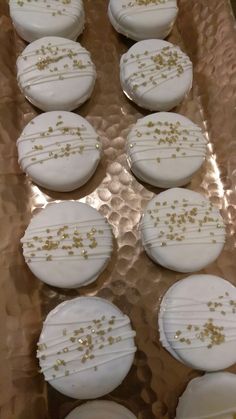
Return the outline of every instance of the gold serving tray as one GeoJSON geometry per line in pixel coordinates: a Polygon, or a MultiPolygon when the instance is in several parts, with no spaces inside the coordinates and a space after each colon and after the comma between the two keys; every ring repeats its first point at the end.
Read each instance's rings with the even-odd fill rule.
{"type": "MultiPolygon", "coordinates": [[[[132,43],[116,33],[110,25],[107,15],[108,0],[84,0],[87,19],[86,29],[79,40],[91,53],[97,68],[98,76],[94,93],[89,101],[77,111],[93,125],[100,135],[104,152],[102,161],[96,173],[86,186],[72,193],[55,193],[38,188],[22,173],[17,162],[16,140],[27,122],[40,113],[26,101],[17,86],[15,61],[25,44],[15,34],[9,15],[7,0],[0,0],[0,218],[0,360],[0,419],[63,419],[68,412],[80,402],[62,396],[46,384],[39,373],[35,353],[37,340],[46,314],[59,303],[79,295],[98,295],[111,301],[131,317],[132,323],[137,332],[137,343],[138,349],[133,367],[122,385],[105,398],[122,403],[135,413],[139,419],[173,419],[178,398],[189,381],[200,373],[187,368],[169,355],[160,345],[157,327],[157,314],[162,295],[175,281],[186,276],[172,272],[154,264],[146,255],[140,241],[139,223],[142,212],[153,195],[161,191],[141,183],[130,172],[127,164],[125,150],[127,132],[136,120],[147,113],[130,102],[122,92],[119,80],[119,59],[132,43]],[[24,262],[19,241],[33,213],[39,210],[49,202],[63,199],[81,200],[100,210],[112,225],[116,244],[112,259],[106,270],[94,284],[81,289],[72,291],[56,289],[43,284],[32,275],[24,262]]],[[[168,40],[177,44],[187,52],[194,64],[194,85],[190,94],[176,111],[186,116],[202,127],[209,141],[207,161],[188,187],[209,197],[212,202],[220,208],[227,226],[227,240],[224,250],[216,262],[202,272],[223,276],[236,285],[235,223],[236,217],[236,56],[235,52],[236,38],[235,24],[230,4],[227,0],[179,0],[180,12],[174,29],[168,40]]],[[[236,366],[229,371],[236,372],[236,366]]]]}

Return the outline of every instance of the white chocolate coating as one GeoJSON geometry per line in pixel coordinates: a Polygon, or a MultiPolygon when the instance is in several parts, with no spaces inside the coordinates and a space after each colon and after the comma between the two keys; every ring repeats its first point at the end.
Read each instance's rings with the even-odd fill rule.
{"type": "Polygon", "coordinates": [[[19,158],[19,163],[24,171],[39,185],[52,190],[64,192],[73,190],[85,184],[91,177],[94,173],[100,160],[100,146],[98,136],[93,128],[85,119],[78,115],[73,113],[63,111],[44,113],[36,117],[26,126],[17,142],[19,158]]]}
{"type": "Polygon", "coordinates": [[[235,419],[236,415],[236,375],[226,372],[219,372],[217,373],[206,374],[202,377],[193,379],[188,385],[185,391],[181,397],[177,408],[176,419],[235,419]]]}
{"type": "Polygon", "coordinates": [[[112,391],[121,384],[131,368],[136,350],[134,339],[135,333],[132,329],[129,318],[125,315],[114,305],[108,301],[97,297],[80,297],[61,304],[51,311],[47,317],[39,340],[37,355],[39,359],[41,369],[47,381],[56,389],[67,396],[82,399],[91,399],[100,397],[112,391]]]}
{"type": "Polygon", "coordinates": [[[166,188],[186,185],[197,170],[199,170],[206,156],[206,151],[207,141],[203,135],[200,128],[184,116],[174,113],[161,112],[139,119],[128,135],[128,142],[127,146],[128,160],[131,169],[136,176],[143,181],[157,187],[166,188]]]}
{"type": "Polygon", "coordinates": [[[10,14],[17,32],[21,38],[28,42],[34,41],[45,36],[58,36],[74,40],[81,34],[84,28],[85,20],[85,14],[82,0],[9,0],[10,14]]]}
{"type": "Polygon", "coordinates": [[[86,285],[96,280],[99,275],[105,268],[110,258],[113,246],[111,229],[105,218],[95,209],[84,203],[68,201],[50,204],[33,217],[21,241],[23,245],[23,253],[27,264],[36,277],[48,284],[53,286],[65,288],[75,288],[86,285]]]}
{"type": "Polygon", "coordinates": [[[111,23],[116,30],[118,32],[134,40],[138,41],[146,39],[152,39],[156,38],[161,39],[165,38],[170,33],[178,13],[177,0],[151,0],[148,2],[137,0],[129,1],[131,0],[110,0],[108,11],[108,15],[111,23]]]}
{"type": "Polygon", "coordinates": [[[97,401],[88,402],[74,409],[65,419],[105,419],[103,418],[112,419],[136,419],[133,413],[131,413],[128,409],[121,405],[110,401],[99,400],[97,401]]]}
{"type": "Polygon", "coordinates": [[[188,56],[177,46],[165,41],[153,39],[138,42],[131,47],[126,54],[121,57],[120,68],[120,77],[122,89],[129,99],[133,100],[138,105],[146,109],[153,111],[169,111],[182,102],[185,96],[190,90],[192,86],[192,64],[188,56]]]}
{"type": "Polygon", "coordinates": [[[219,255],[224,247],[225,235],[225,227],[221,216],[218,209],[213,206],[210,201],[198,193],[182,188],[172,188],[157,195],[150,201],[144,213],[141,225],[141,233],[143,245],[150,258],[161,265],[169,269],[180,272],[195,272],[203,268],[213,262],[219,255]]]}
{"type": "Polygon", "coordinates": [[[35,41],[27,46],[17,60],[17,78],[19,86],[26,98],[34,105],[44,111],[61,110],[70,111],[76,108],[87,100],[91,96],[94,86],[96,78],[96,72],[95,67],[91,60],[90,53],[78,43],[64,38],[56,37],[46,37],[35,41]]]}
{"type": "Polygon", "coordinates": [[[192,368],[207,371],[216,371],[228,368],[236,362],[236,289],[231,283],[219,277],[211,275],[193,275],[178,282],[171,286],[164,296],[160,307],[159,320],[160,339],[163,346],[177,359],[192,368]]]}

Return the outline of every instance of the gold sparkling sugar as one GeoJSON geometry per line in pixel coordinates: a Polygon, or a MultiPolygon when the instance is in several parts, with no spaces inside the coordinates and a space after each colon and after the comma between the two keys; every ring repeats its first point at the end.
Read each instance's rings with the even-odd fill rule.
{"type": "MultiPolygon", "coordinates": [[[[189,324],[184,330],[176,330],[174,338],[180,342],[191,346],[193,338],[190,339],[183,336],[186,332],[194,332],[194,338],[202,342],[207,342],[207,348],[210,349],[215,346],[223,344],[225,341],[224,326],[217,326],[212,318],[209,318],[206,323],[202,326],[189,324]]],[[[225,294],[218,296],[217,301],[211,301],[205,302],[210,312],[216,312],[222,315],[222,316],[226,316],[229,311],[224,307],[229,307],[232,313],[236,315],[236,300],[229,299],[229,293],[225,291],[225,294]],[[224,305],[222,301],[224,300],[224,305]]]]}
{"type": "MultiPolygon", "coordinates": [[[[35,152],[35,157],[30,158],[32,162],[43,164],[45,160],[65,158],[69,157],[73,155],[78,154],[82,155],[86,149],[86,145],[83,138],[82,131],[86,128],[84,126],[73,128],[65,126],[62,118],[60,114],[54,128],[50,126],[46,131],[39,133],[42,139],[52,136],[53,137],[64,135],[71,136],[78,139],[81,144],[73,145],[69,142],[64,145],[57,141],[51,145],[57,147],[57,151],[48,151],[47,156],[42,158],[40,151],[46,150],[43,144],[34,145],[35,140],[34,137],[31,141],[32,145],[32,152],[35,152]]],[[[97,150],[100,149],[100,145],[95,142],[94,146],[97,150]]],[[[94,140],[97,141],[98,137],[94,140]]]]}
{"type": "Polygon", "coordinates": [[[185,329],[185,331],[178,330],[175,334],[175,339],[182,343],[187,345],[191,345],[193,339],[198,341],[207,343],[207,348],[210,349],[215,346],[222,345],[225,341],[224,326],[218,326],[214,324],[213,319],[209,318],[205,324],[201,326],[199,325],[193,325],[189,324],[185,329]],[[186,338],[182,335],[187,332],[192,332],[190,331],[194,331],[194,338],[186,338]]]}
{"type": "MultiPolygon", "coordinates": [[[[224,226],[219,223],[219,219],[210,215],[213,209],[213,204],[203,202],[200,208],[192,206],[189,200],[183,199],[179,201],[175,200],[169,203],[167,201],[155,203],[155,209],[148,210],[149,215],[154,224],[154,227],[158,227],[159,225],[164,223],[164,228],[159,231],[157,237],[161,242],[161,246],[168,246],[168,242],[176,241],[177,242],[183,242],[186,238],[186,232],[188,231],[188,227],[193,227],[198,233],[202,233],[202,228],[210,223],[214,223],[217,228],[224,228],[224,226]],[[160,214],[163,207],[167,207],[171,210],[166,213],[164,217],[160,214]],[[174,211],[178,209],[178,213],[174,211]]],[[[217,241],[213,238],[216,234],[212,231],[209,235],[212,243],[217,241]]],[[[213,225],[212,229],[214,229],[213,225]]]]}
{"type": "Polygon", "coordinates": [[[165,4],[169,1],[167,0],[133,0],[135,1],[130,1],[127,5],[123,5],[122,7],[123,9],[130,8],[137,6],[148,6],[165,4]]]}
{"type": "MultiPolygon", "coordinates": [[[[103,349],[105,346],[110,345],[108,346],[114,345],[122,340],[121,336],[115,337],[109,334],[113,330],[111,326],[116,325],[116,316],[112,316],[107,319],[104,315],[99,319],[93,319],[93,325],[88,326],[73,330],[72,333],[73,336],[68,337],[69,341],[74,345],[70,348],[65,346],[58,354],[67,354],[71,351],[77,350],[82,355],[79,355],[80,362],[84,364],[95,359],[96,357],[96,352],[103,349]]],[[[56,361],[52,366],[53,370],[57,372],[63,368],[65,376],[69,376],[70,372],[68,368],[69,358],[67,360],[60,357],[56,361]]],[[[38,351],[41,352],[45,351],[48,347],[44,344],[38,344],[38,351]]],[[[63,329],[62,334],[64,336],[71,334],[67,329],[63,329]]],[[[40,356],[41,361],[46,359],[45,353],[40,356]]],[[[98,367],[94,365],[94,370],[97,371],[98,367]]],[[[56,378],[55,373],[51,378],[56,378]]]]}
{"type": "MultiPolygon", "coordinates": [[[[47,8],[50,12],[50,9],[52,9],[51,5],[51,1],[49,0],[18,0],[16,4],[21,7],[26,6],[26,7],[30,5],[31,4],[35,4],[35,3],[42,7],[43,6],[47,8]]],[[[60,16],[66,13],[67,11],[67,9],[63,7],[64,8],[60,8],[57,10],[53,10],[51,13],[52,16],[60,16]]],[[[56,0],[58,4],[58,6],[64,6],[69,5],[71,4],[71,0],[56,0]]]]}
{"type": "MultiPolygon", "coordinates": [[[[81,233],[77,227],[71,232],[69,232],[69,226],[64,226],[60,227],[55,233],[54,236],[50,235],[43,236],[41,237],[37,236],[33,236],[31,240],[26,243],[27,248],[33,249],[37,249],[37,252],[45,251],[50,252],[45,257],[46,261],[53,261],[53,251],[59,249],[66,250],[65,254],[69,257],[77,256],[76,249],[81,249],[80,254],[86,261],[89,257],[89,252],[85,249],[88,245],[89,249],[95,249],[98,245],[97,237],[104,234],[104,230],[93,227],[86,233],[81,233]],[[70,242],[66,245],[65,242],[70,242]]],[[[32,262],[32,257],[37,257],[37,253],[31,253],[29,258],[27,260],[28,263],[32,262]]],[[[46,234],[50,234],[50,229],[46,229],[46,234]]]]}
{"type": "MultiPolygon", "coordinates": [[[[225,295],[222,295],[218,297],[219,298],[217,299],[221,301],[209,301],[207,303],[207,307],[208,307],[210,312],[216,312],[216,311],[222,315],[223,316],[225,316],[226,315],[228,311],[226,312],[224,308],[224,311],[222,308],[226,306],[221,302],[224,298],[229,297],[229,292],[225,292],[225,295]]],[[[229,300],[228,298],[227,305],[229,305],[230,311],[234,314],[236,314],[236,300],[229,300]]]]}
{"type": "Polygon", "coordinates": [[[232,309],[232,313],[235,314],[236,312],[236,300],[230,300],[230,302],[229,303],[232,309]]]}
{"type": "Polygon", "coordinates": [[[38,349],[39,351],[43,351],[47,349],[47,346],[44,342],[44,344],[38,344],[38,349]]]}
{"type": "MultiPolygon", "coordinates": [[[[166,46],[161,49],[159,53],[151,55],[148,50],[141,54],[131,54],[129,58],[136,60],[137,62],[138,71],[134,72],[130,77],[135,82],[136,77],[141,77],[144,81],[140,83],[134,83],[131,89],[135,92],[140,86],[147,86],[148,84],[154,86],[154,87],[166,80],[172,78],[176,76],[179,77],[183,74],[185,66],[189,64],[189,57],[184,57],[182,51],[172,47],[166,46]],[[149,62],[146,62],[142,59],[146,56],[152,62],[151,66],[149,62]],[[148,74],[152,74],[150,76],[145,73],[145,70],[148,70],[148,74]],[[158,80],[160,76],[161,80],[158,80]],[[148,66],[148,69],[145,67],[148,66]]],[[[124,61],[125,63],[129,60],[125,57],[124,61]]]]}
{"type": "MultiPolygon", "coordinates": [[[[177,51],[173,50],[169,47],[166,47],[162,48],[161,52],[151,57],[152,60],[155,64],[155,68],[158,70],[165,70],[165,69],[170,71],[173,68],[177,68],[177,74],[178,76],[182,74],[184,70],[182,65],[181,65],[179,61],[181,58],[177,51]]],[[[162,77],[165,78],[168,76],[162,73],[162,77]]]]}
{"type": "MultiPolygon", "coordinates": [[[[155,123],[150,121],[145,125],[149,128],[154,128],[150,133],[150,130],[144,132],[140,132],[137,128],[135,134],[138,138],[142,139],[142,137],[150,136],[151,134],[154,145],[161,146],[159,145],[176,146],[175,151],[171,158],[186,157],[186,152],[182,150],[187,147],[193,148],[195,145],[199,145],[200,139],[196,137],[193,141],[189,142],[190,133],[188,129],[182,128],[180,122],[172,123],[159,121],[155,123]]],[[[128,146],[132,149],[139,144],[134,142],[128,146]]],[[[156,158],[157,163],[161,163],[161,158],[156,158]]]]}
{"type": "MultiPolygon", "coordinates": [[[[52,73],[58,73],[59,79],[63,79],[63,75],[59,71],[58,67],[54,65],[58,63],[63,59],[68,58],[70,59],[70,64],[64,64],[64,70],[72,70],[77,69],[82,70],[87,68],[87,63],[84,63],[80,60],[76,59],[79,52],[74,51],[70,48],[54,46],[50,42],[46,45],[42,45],[39,49],[36,50],[36,54],[38,57],[38,61],[36,64],[36,66],[39,71],[48,70],[52,73]]],[[[23,55],[23,59],[28,57],[26,56],[23,55]]]]}

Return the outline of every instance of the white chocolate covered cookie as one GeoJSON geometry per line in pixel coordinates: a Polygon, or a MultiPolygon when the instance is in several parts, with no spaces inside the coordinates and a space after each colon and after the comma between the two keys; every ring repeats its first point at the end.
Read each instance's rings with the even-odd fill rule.
{"type": "Polygon", "coordinates": [[[185,391],[181,397],[177,408],[176,419],[236,419],[236,375],[226,372],[218,372],[216,373],[206,374],[202,377],[193,379],[188,385],[185,391]]]}
{"type": "Polygon", "coordinates": [[[19,161],[23,171],[27,173],[36,184],[52,190],[64,192],[73,190],[85,184],[91,177],[94,173],[100,160],[100,147],[98,135],[93,128],[85,119],[78,115],[73,113],[63,111],[44,113],[36,117],[26,126],[17,142],[19,161]]]}
{"type": "Polygon", "coordinates": [[[132,171],[139,179],[152,185],[157,187],[166,188],[186,185],[194,174],[201,166],[205,158],[206,154],[207,141],[203,135],[200,128],[184,116],[175,113],[159,112],[139,119],[129,133],[127,147],[128,161],[132,171]]]}
{"type": "Polygon", "coordinates": [[[108,301],[97,297],[80,297],[61,304],[51,311],[45,320],[42,332],[39,339],[37,355],[39,359],[41,370],[46,380],[58,391],[70,397],[82,399],[98,398],[112,391],[121,384],[131,368],[136,350],[134,339],[135,333],[132,329],[129,317],[125,315],[114,305],[108,301]]]}
{"type": "Polygon", "coordinates": [[[21,38],[28,42],[34,41],[45,36],[58,36],[74,40],[81,34],[84,28],[85,20],[85,14],[82,0],[9,0],[10,14],[17,32],[21,38]]]}
{"type": "Polygon", "coordinates": [[[63,202],[50,204],[33,217],[21,241],[23,245],[23,253],[27,264],[36,277],[48,284],[53,286],[67,288],[75,288],[86,285],[96,280],[97,278],[105,268],[110,258],[113,246],[111,229],[105,218],[95,209],[86,204],[80,202],[64,201],[63,202]]]}
{"type": "Polygon", "coordinates": [[[236,289],[231,283],[219,277],[211,275],[193,275],[179,281],[170,287],[162,299],[159,316],[159,323],[160,339],[162,344],[176,359],[192,368],[207,371],[217,371],[228,368],[236,362],[236,343],[235,339],[236,321],[236,289]]]}
{"type": "Polygon", "coordinates": [[[61,110],[70,111],[76,108],[82,104],[91,96],[94,86],[96,78],[96,71],[89,52],[78,43],[64,38],[50,36],[42,38],[33,42],[27,46],[17,60],[17,78],[19,86],[26,98],[35,106],[44,111],[61,110]]]}
{"type": "Polygon", "coordinates": [[[108,11],[109,18],[111,23],[116,30],[118,32],[134,40],[138,41],[146,39],[152,39],[156,38],[163,39],[170,33],[176,18],[178,12],[177,1],[173,0],[110,0],[108,11]]]}
{"type": "Polygon", "coordinates": [[[153,39],[138,42],[131,47],[121,58],[120,67],[120,77],[122,89],[129,99],[133,100],[138,105],[146,109],[153,111],[169,111],[182,102],[185,96],[190,90],[192,86],[192,64],[188,56],[177,46],[165,41],[153,39]]]}
{"type": "Polygon", "coordinates": [[[128,409],[121,405],[114,402],[102,400],[88,402],[74,409],[65,419],[105,419],[103,418],[112,419],[136,419],[133,413],[131,413],[128,409]]]}
{"type": "Polygon", "coordinates": [[[214,207],[211,202],[200,194],[183,188],[172,188],[157,195],[150,201],[144,213],[141,225],[141,232],[143,245],[150,258],[161,265],[169,269],[180,272],[194,272],[200,270],[214,261],[220,254],[224,246],[225,238],[225,227],[221,216],[218,209],[214,207]]]}

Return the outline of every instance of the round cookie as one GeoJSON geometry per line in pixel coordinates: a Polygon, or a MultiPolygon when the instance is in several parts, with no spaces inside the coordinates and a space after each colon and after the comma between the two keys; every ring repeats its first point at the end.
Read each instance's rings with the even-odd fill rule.
{"type": "Polygon", "coordinates": [[[179,401],[176,414],[176,419],[235,419],[236,415],[236,375],[226,372],[218,372],[216,373],[206,374],[202,377],[193,379],[188,385],[185,391],[179,401]]]}
{"type": "Polygon", "coordinates": [[[185,96],[190,90],[192,86],[192,64],[188,56],[177,46],[165,41],[154,39],[137,42],[131,47],[126,54],[121,57],[120,68],[120,78],[122,88],[127,97],[143,108],[153,111],[168,111],[181,103],[185,96]]]}
{"type": "Polygon", "coordinates": [[[114,402],[101,400],[96,401],[88,402],[74,409],[65,419],[102,419],[106,418],[113,419],[136,419],[133,413],[132,413],[127,409],[123,406],[114,402]]]}
{"type": "Polygon", "coordinates": [[[17,32],[21,38],[28,42],[34,41],[45,36],[58,36],[75,40],[83,32],[85,21],[85,14],[82,0],[13,0],[9,0],[10,14],[17,32]]]}
{"type": "Polygon", "coordinates": [[[160,112],[139,119],[131,130],[128,136],[127,152],[128,154],[128,161],[132,171],[139,179],[152,185],[163,188],[167,188],[185,185],[189,182],[196,171],[199,170],[206,156],[207,142],[201,131],[201,129],[184,116],[174,113],[160,112]]]}
{"type": "Polygon", "coordinates": [[[193,275],[177,282],[169,288],[162,300],[159,316],[159,322],[160,340],[163,346],[176,358],[181,362],[193,368],[208,371],[216,371],[228,368],[236,362],[236,343],[234,337],[234,325],[236,321],[236,290],[234,286],[227,281],[219,277],[211,275],[193,275]]]}
{"type": "Polygon", "coordinates": [[[27,173],[36,184],[52,190],[64,192],[73,190],[85,184],[91,177],[94,173],[100,160],[100,146],[98,136],[93,128],[85,119],[78,115],[73,113],[62,111],[51,111],[53,112],[44,113],[36,117],[26,126],[17,142],[19,161],[23,171],[27,173]]]}
{"type": "Polygon", "coordinates": [[[17,78],[20,89],[27,99],[35,106],[44,111],[61,110],[70,111],[76,108],[85,102],[91,95],[95,84],[96,74],[95,66],[91,60],[90,53],[78,43],[64,38],[56,37],[44,37],[29,44],[24,50],[17,60],[17,78]]]}
{"type": "Polygon", "coordinates": [[[138,41],[146,39],[152,39],[156,38],[163,39],[170,33],[178,13],[177,0],[151,0],[147,1],[139,0],[110,0],[108,11],[108,15],[111,23],[116,31],[134,40],[138,41]]]}
{"type": "Polygon", "coordinates": [[[150,201],[144,213],[141,225],[141,233],[143,245],[150,258],[164,267],[180,272],[194,272],[200,270],[214,261],[219,255],[224,247],[225,235],[225,229],[223,221],[218,209],[214,207],[211,202],[200,194],[187,189],[177,188],[172,188],[157,195],[150,201]]]}
{"type": "Polygon", "coordinates": [[[89,284],[97,279],[97,278],[105,268],[110,258],[113,246],[111,229],[105,218],[95,209],[86,204],[79,202],[66,201],[58,203],[53,203],[48,205],[33,217],[22,239],[24,257],[30,269],[37,278],[50,285],[65,288],[75,288],[89,284]]]}
{"type": "Polygon", "coordinates": [[[56,390],[70,397],[81,399],[90,399],[100,397],[112,391],[121,384],[131,368],[136,350],[134,339],[135,333],[132,329],[129,317],[125,315],[114,305],[108,301],[97,297],[80,297],[61,304],[51,311],[47,317],[39,340],[37,355],[39,359],[41,370],[45,378],[56,390]]]}

